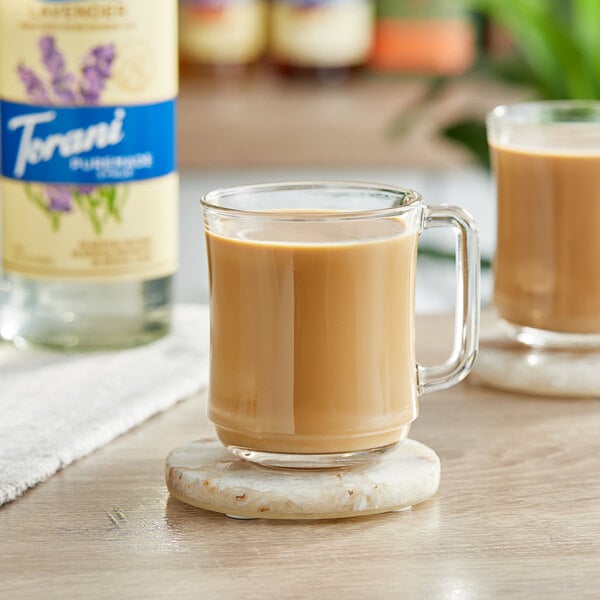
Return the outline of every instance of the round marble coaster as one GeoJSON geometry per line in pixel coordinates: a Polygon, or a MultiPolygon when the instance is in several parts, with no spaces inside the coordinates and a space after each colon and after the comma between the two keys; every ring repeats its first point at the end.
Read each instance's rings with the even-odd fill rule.
{"type": "Polygon", "coordinates": [[[232,455],[217,440],[203,440],[192,442],[171,452],[166,461],[166,480],[169,491],[176,498],[191,505],[236,517],[278,519],[321,519],[353,517],[398,510],[423,502],[437,492],[440,479],[440,461],[434,451],[418,442],[407,438],[403,443],[366,465],[327,470],[302,470],[269,468],[255,465],[232,455]]]}
{"type": "Polygon", "coordinates": [[[566,351],[553,348],[535,348],[512,339],[498,323],[489,323],[481,330],[479,355],[469,378],[469,382],[509,391],[550,396],[571,397],[600,397],[600,352],[583,349],[566,351]]]}

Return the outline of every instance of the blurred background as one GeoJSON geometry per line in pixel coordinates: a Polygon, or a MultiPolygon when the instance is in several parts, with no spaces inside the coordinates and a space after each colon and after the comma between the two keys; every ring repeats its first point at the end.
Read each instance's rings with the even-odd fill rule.
{"type": "MultiPolygon", "coordinates": [[[[484,304],[489,301],[491,286],[490,266],[495,244],[495,202],[485,138],[484,117],[495,105],[537,98],[597,98],[600,91],[600,2],[593,0],[328,0],[180,0],[180,42],[179,161],[181,172],[181,267],[177,287],[178,301],[206,301],[208,282],[199,197],[211,188],[264,181],[316,178],[361,180],[413,187],[424,194],[427,204],[459,204],[477,218],[481,237],[484,304]]],[[[454,302],[453,239],[438,232],[424,234],[420,244],[417,307],[420,312],[448,311],[454,302]]]]}

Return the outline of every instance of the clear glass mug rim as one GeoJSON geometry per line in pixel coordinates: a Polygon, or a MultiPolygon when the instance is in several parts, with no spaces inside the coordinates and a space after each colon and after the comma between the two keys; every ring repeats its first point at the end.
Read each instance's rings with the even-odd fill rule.
{"type": "MultiPolygon", "coordinates": [[[[594,100],[543,100],[539,101],[530,101],[499,105],[486,114],[486,122],[489,126],[492,122],[503,121],[516,124],[541,124],[531,120],[525,120],[523,116],[538,113],[545,109],[552,109],[565,111],[570,110],[593,109],[598,116],[598,121],[600,124],[600,101],[594,100]]],[[[591,122],[582,120],[582,123],[591,122]]],[[[562,122],[558,120],[553,124],[562,122]]]]}
{"type": "Polygon", "coordinates": [[[215,189],[203,195],[200,200],[203,209],[234,217],[247,217],[291,221],[326,221],[371,219],[398,216],[423,205],[422,194],[409,188],[365,182],[337,180],[309,180],[307,181],[288,181],[251,184],[215,189]],[[300,215],[297,209],[255,209],[237,208],[218,204],[219,199],[260,193],[294,191],[299,192],[312,190],[329,191],[374,192],[389,196],[391,202],[403,198],[402,203],[380,208],[348,210],[329,210],[324,208],[310,207],[300,215]]]}

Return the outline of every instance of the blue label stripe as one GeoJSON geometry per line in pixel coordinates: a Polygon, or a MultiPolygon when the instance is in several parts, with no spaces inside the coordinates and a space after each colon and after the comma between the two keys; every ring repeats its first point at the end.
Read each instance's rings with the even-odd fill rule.
{"type": "Polygon", "coordinates": [[[71,184],[96,184],[138,181],[167,175],[175,170],[175,100],[145,105],[85,107],[36,106],[0,100],[1,173],[4,177],[25,181],[71,184]]]}

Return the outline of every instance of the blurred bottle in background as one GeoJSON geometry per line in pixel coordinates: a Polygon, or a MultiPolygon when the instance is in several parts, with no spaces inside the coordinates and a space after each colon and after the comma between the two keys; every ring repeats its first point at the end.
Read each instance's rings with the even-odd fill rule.
{"type": "Polygon", "coordinates": [[[244,74],[263,57],[267,45],[268,5],[266,0],[179,0],[179,36],[180,56],[183,72],[230,76],[244,74]]]}
{"type": "Polygon", "coordinates": [[[374,18],[374,8],[371,0],[272,0],[270,58],[282,74],[289,76],[306,76],[317,79],[330,80],[342,79],[366,64],[372,46],[374,18]]]}
{"type": "Polygon", "coordinates": [[[463,73],[471,67],[476,57],[476,37],[475,26],[465,5],[461,0],[377,0],[377,13],[373,51],[370,61],[370,66],[378,70],[446,75],[453,75],[463,73]]]}
{"type": "Polygon", "coordinates": [[[178,181],[175,169],[175,97],[177,93],[177,0],[122,0],[118,2],[50,2],[46,0],[0,0],[0,120],[2,144],[2,201],[3,297],[0,301],[0,335],[6,339],[60,348],[112,348],[145,343],[166,333],[170,326],[172,278],[177,266],[178,181]]]}

